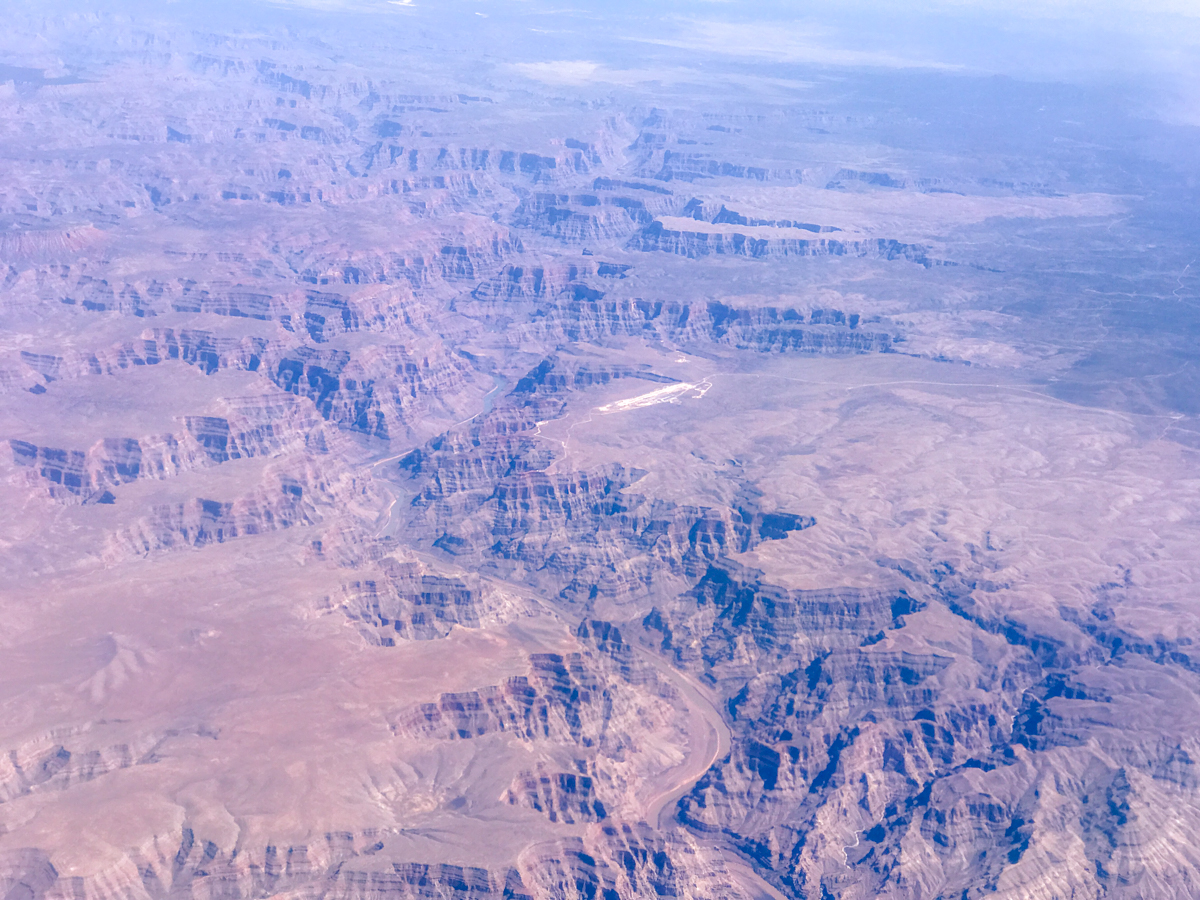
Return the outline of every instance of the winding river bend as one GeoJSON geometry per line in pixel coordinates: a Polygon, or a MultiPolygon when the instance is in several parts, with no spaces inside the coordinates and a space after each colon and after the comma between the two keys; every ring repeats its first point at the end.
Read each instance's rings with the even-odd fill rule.
{"type": "MultiPolygon", "coordinates": [[[[691,676],[675,668],[664,658],[638,640],[630,640],[629,645],[645,663],[651,666],[679,692],[680,698],[686,705],[688,743],[684,760],[661,773],[655,784],[647,786],[646,796],[638,798],[642,820],[662,830],[679,826],[675,818],[678,801],[690,792],[711,767],[730,752],[732,735],[711,692],[691,676]]],[[[702,837],[701,842],[720,852],[731,877],[754,895],[775,900],[784,900],[783,895],[754,871],[753,867],[721,841],[702,837]]],[[[394,508],[409,492],[386,476],[382,467],[409,453],[410,449],[375,461],[365,466],[372,476],[385,484],[393,497],[384,515],[379,537],[395,537],[400,524],[394,508]]],[[[580,620],[528,587],[514,585],[489,576],[481,576],[506,589],[518,589],[533,599],[552,617],[575,629],[580,620]]],[[[460,424],[490,413],[510,383],[504,376],[492,375],[493,387],[482,397],[482,410],[460,424]]]]}

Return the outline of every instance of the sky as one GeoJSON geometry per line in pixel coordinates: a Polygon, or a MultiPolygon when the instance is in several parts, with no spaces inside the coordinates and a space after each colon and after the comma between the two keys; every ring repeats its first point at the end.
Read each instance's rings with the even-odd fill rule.
{"type": "MultiPolygon", "coordinates": [[[[405,0],[404,7],[384,0],[352,0],[409,15],[473,13],[496,17],[519,16],[552,28],[557,24],[588,22],[599,35],[734,58],[800,65],[930,69],[977,74],[998,74],[1028,80],[1125,85],[1146,93],[1151,112],[1200,125],[1200,0],[835,0],[483,0],[405,0]]],[[[593,53],[550,62],[575,62],[579,74],[590,64],[612,71],[617,68],[598,45],[593,53]]],[[[280,0],[284,2],[339,3],[347,0],[280,0]]]]}

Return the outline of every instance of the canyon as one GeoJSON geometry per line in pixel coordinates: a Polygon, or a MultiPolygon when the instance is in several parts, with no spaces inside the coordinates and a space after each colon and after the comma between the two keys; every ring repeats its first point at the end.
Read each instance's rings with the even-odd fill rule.
{"type": "Polygon", "coordinates": [[[1200,480],[1197,476],[1196,126],[1161,122],[1099,88],[925,67],[787,63],[682,40],[659,12],[393,4],[76,6],[17,4],[0,46],[0,896],[7,900],[810,898],[814,900],[1188,898],[1200,895],[1200,480]]]}

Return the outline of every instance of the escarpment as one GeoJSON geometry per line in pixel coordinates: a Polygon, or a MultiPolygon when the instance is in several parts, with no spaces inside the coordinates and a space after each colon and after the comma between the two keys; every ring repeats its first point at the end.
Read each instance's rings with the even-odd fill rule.
{"type": "MultiPolygon", "coordinates": [[[[87,735],[59,735],[60,740],[44,739],[30,741],[26,746],[13,749],[6,758],[4,767],[0,772],[0,796],[7,803],[36,791],[54,790],[64,791],[76,785],[95,780],[120,769],[151,764],[155,758],[155,748],[167,737],[160,733],[146,736],[135,744],[120,743],[111,745],[90,746],[87,735]]],[[[133,649],[121,646],[119,639],[114,639],[114,658],[130,653],[133,649]]]]}
{"type": "MultiPolygon", "coordinates": [[[[354,833],[332,832],[305,843],[262,846],[251,851],[231,852],[201,838],[197,833],[200,823],[185,820],[172,836],[162,835],[161,845],[142,852],[105,872],[103,888],[115,894],[175,890],[207,895],[213,891],[242,900],[319,883],[324,894],[341,898],[393,897],[417,900],[447,896],[456,900],[533,900],[516,867],[489,868],[451,864],[398,862],[380,866],[377,854],[383,847],[379,832],[354,833]]],[[[6,858],[6,877],[15,887],[45,892],[97,881],[57,873],[44,854],[30,852],[6,858]]]]}
{"type": "Polygon", "coordinates": [[[563,394],[572,391],[607,385],[619,379],[637,379],[659,384],[677,383],[676,379],[656,373],[645,366],[639,367],[624,365],[599,364],[562,357],[548,357],[518,380],[509,396],[513,403],[522,402],[524,406],[539,408],[537,400],[546,395],[563,394]]]}
{"type": "Polygon", "coordinates": [[[536,438],[537,410],[528,406],[515,409],[497,409],[474,420],[465,427],[449,432],[406,454],[397,463],[397,467],[421,486],[413,505],[479,503],[479,494],[486,496],[500,479],[517,471],[546,468],[553,459],[552,451],[536,438]]]}
{"type": "Polygon", "coordinates": [[[588,591],[612,585],[615,563],[617,576],[649,581],[653,570],[660,568],[691,574],[706,563],[728,553],[745,552],[763,540],[776,539],[814,524],[812,518],[788,514],[769,515],[743,510],[701,508],[645,499],[625,489],[636,484],[636,473],[619,468],[557,476],[534,473],[508,478],[498,483],[483,512],[490,513],[490,535],[497,540],[488,551],[499,558],[535,562],[556,572],[573,572],[572,589],[581,589],[589,575],[598,577],[588,591]]]}
{"type": "Polygon", "coordinates": [[[49,495],[57,499],[98,502],[112,502],[112,494],[106,489],[144,477],[165,477],[208,460],[199,441],[183,445],[173,434],[155,438],[103,439],[86,452],[37,445],[28,441],[10,440],[9,444],[15,464],[36,473],[47,485],[49,495]]]}
{"type": "Polygon", "coordinates": [[[431,411],[428,403],[440,394],[453,402],[454,395],[469,383],[459,362],[448,356],[414,356],[404,347],[376,347],[355,358],[343,350],[323,353],[304,347],[280,357],[269,377],[282,389],[309,398],[323,417],[349,430],[387,439],[391,429],[405,430],[417,414],[431,411]]]}
{"type": "Polygon", "coordinates": [[[696,259],[711,256],[729,256],[759,259],[794,257],[851,257],[889,261],[906,260],[927,268],[939,263],[929,258],[929,248],[888,238],[855,239],[817,236],[802,225],[741,226],[727,221],[714,222],[707,227],[689,224],[689,219],[665,217],[647,225],[631,238],[627,245],[629,249],[644,252],[664,252],[696,259]]]}
{"type": "Polygon", "coordinates": [[[550,265],[508,265],[493,277],[479,283],[470,294],[474,299],[484,301],[525,302],[596,299],[604,295],[602,290],[589,284],[594,279],[620,279],[632,267],[625,264],[581,261],[577,263],[550,265]]]}
{"type": "Polygon", "coordinates": [[[84,225],[68,229],[34,228],[0,233],[0,258],[19,264],[32,262],[53,261],[100,246],[104,239],[104,232],[93,225],[84,225]]]}
{"type": "MultiPolygon", "coordinates": [[[[505,229],[497,229],[475,218],[440,240],[429,240],[404,252],[384,248],[315,247],[304,259],[299,281],[320,287],[346,285],[400,285],[414,289],[438,291],[452,286],[472,283],[525,248],[519,235],[505,229]]],[[[325,315],[318,309],[310,311],[315,315],[325,315]]]]}
{"type": "Polygon", "coordinates": [[[288,447],[300,444],[315,453],[328,452],[333,441],[307,405],[296,401],[291,397],[268,397],[264,398],[231,399],[225,416],[184,416],[183,422],[192,438],[203,447],[205,452],[213,462],[219,463],[231,460],[273,455],[288,447]]]}
{"type": "Polygon", "coordinates": [[[765,540],[779,539],[814,524],[813,518],[789,513],[764,513],[743,509],[708,509],[650,500],[626,489],[636,486],[637,474],[618,467],[553,476],[536,470],[476,483],[473,494],[459,499],[446,481],[438,477],[417,500],[430,504],[425,518],[439,536],[433,545],[458,556],[482,554],[506,565],[531,566],[549,576],[557,588],[570,594],[622,596],[648,588],[658,571],[697,576],[708,563],[731,553],[745,552],[765,540]]]}
{"type": "Polygon", "coordinates": [[[397,467],[419,486],[413,506],[424,507],[448,505],[465,512],[494,490],[503,477],[546,469],[554,461],[553,449],[538,437],[539,423],[562,416],[565,408],[564,396],[574,391],[632,378],[661,384],[672,380],[643,367],[598,365],[565,357],[548,357],[520,378],[505,397],[489,411],[407,453],[397,461],[397,467]]]}
{"type": "Polygon", "coordinates": [[[513,320],[510,303],[528,298],[534,306],[512,324],[520,335],[541,341],[603,343],[615,337],[669,342],[698,349],[711,344],[762,352],[843,353],[891,352],[903,336],[889,323],[836,309],[816,308],[809,310],[773,307],[741,308],[714,301],[703,303],[639,299],[606,299],[604,291],[580,280],[564,280],[559,288],[547,285],[542,276],[530,279],[522,273],[515,281],[503,277],[475,294],[476,299],[506,301],[504,309],[490,305],[478,311],[464,304],[463,312],[488,318],[513,320]],[[551,303],[548,294],[558,297],[551,303]],[[548,299],[537,303],[539,295],[548,299]]]}
{"type": "Polygon", "coordinates": [[[327,896],[355,900],[362,898],[383,896],[419,900],[432,896],[430,890],[438,890],[438,895],[456,900],[490,900],[497,897],[506,900],[532,900],[517,869],[495,872],[479,867],[468,867],[446,864],[394,863],[390,870],[373,867],[342,866],[335,869],[328,879],[327,896]]]}
{"type": "Polygon", "coordinates": [[[807,313],[792,309],[763,308],[757,309],[738,309],[719,303],[709,303],[698,309],[685,308],[680,310],[675,338],[686,343],[710,341],[763,352],[858,353],[891,351],[896,337],[890,333],[863,328],[860,316],[835,310],[815,309],[807,313]]]}
{"type": "Polygon", "coordinates": [[[310,525],[316,520],[312,509],[303,502],[303,486],[281,479],[277,487],[263,489],[250,496],[232,501],[221,501],[199,498],[171,506],[161,506],[154,509],[151,515],[111,539],[107,556],[114,559],[124,556],[185,547],[197,547],[298,525],[310,525]]]}
{"type": "Polygon", "coordinates": [[[729,208],[723,202],[718,205],[713,201],[706,201],[699,198],[692,198],[679,212],[680,218],[689,218],[698,222],[705,222],[716,225],[739,225],[753,228],[766,227],[788,229],[795,228],[814,234],[827,234],[844,231],[841,227],[783,218],[765,218],[746,215],[729,208]]]}
{"type": "Polygon", "coordinates": [[[9,445],[15,465],[41,478],[51,497],[64,502],[110,503],[115,500],[111,488],[141,480],[163,480],[232,460],[271,456],[302,449],[319,454],[329,453],[330,440],[313,411],[285,396],[236,398],[224,404],[226,416],[181,416],[180,432],[133,438],[102,438],[85,451],[47,446],[10,438],[9,445]]]}
{"type": "Polygon", "coordinates": [[[286,462],[265,467],[257,486],[248,492],[226,500],[198,497],[181,502],[156,505],[146,514],[111,534],[107,540],[103,556],[111,561],[146,555],[158,551],[197,548],[295,527],[314,525],[334,516],[338,509],[344,521],[358,525],[354,510],[357,504],[364,515],[380,502],[372,496],[370,487],[346,471],[322,466],[286,462]]]}

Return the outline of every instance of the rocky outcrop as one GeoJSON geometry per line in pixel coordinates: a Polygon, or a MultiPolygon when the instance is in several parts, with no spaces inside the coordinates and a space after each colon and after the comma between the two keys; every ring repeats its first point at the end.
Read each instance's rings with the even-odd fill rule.
{"type": "Polygon", "coordinates": [[[490,869],[441,863],[399,862],[379,866],[374,856],[383,846],[379,832],[358,833],[332,832],[306,844],[258,847],[233,854],[197,837],[191,823],[185,820],[174,835],[163,835],[162,846],[146,848],[97,875],[82,877],[58,873],[45,855],[33,850],[0,858],[0,883],[18,896],[53,897],[71,893],[87,897],[149,897],[173,891],[185,891],[196,897],[224,897],[242,900],[318,886],[323,896],[355,900],[384,897],[414,900],[533,900],[516,868],[490,869]]]}
{"type": "Polygon", "coordinates": [[[648,553],[667,568],[688,570],[703,560],[718,558],[728,552],[745,552],[764,540],[777,539],[815,524],[813,518],[784,513],[767,514],[746,510],[708,509],[648,500],[624,489],[634,484],[641,473],[617,467],[552,476],[536,472],[501,479],[483,508],[490,516],[490,536],[497,540],[488,550],[499,557],[548,564],[553,561],[565,571],[586,572],[609,564],[608,554],[619,554],[618,545],[626,544],[629,559],[648,553]],[[588,565],[589,545],[596,555],[588,565]]]}
{"type": "MultiPolygon", "coordinates": [[[[140,742],[134,744],[124,743],[88,747],[87,734],[49,736],[31,741],[25,746],[9,750],[0,766],[0,797],[5,803],[35,791],[66,790],[72,786],[97,779],[109,773],[134,766],[151,764],[157,759],[156,748],[167,736],[160,734],[148,735],[140,742]]],[[[114,660],[125,654],[134,654],[133,649],[122,645],[119,636],[112,639],[114,660]]]]}
{"type": "Polygon", "coordinates": [[[185,416],[183,422],[189,434],[201,447],[214,463],[276,454],[288,446],[301,445],[315,453],[327,452],[330,442],[318,420],[307,406],[288,398],[260,398],[234,399],[226,405],[232,407],[225,416],[185,416]]]}
{"type": "Polygon", "coordinates": [[[530,675],[511,678],[502,684],[480,691],[442,695],[436,703],[425,704],[397,719],[393,729],[399,733],[430,736],[445,740],[468,739],[499,732],[512,734],[524,741],[564,737],[587,748],[601,741],[616,742],[609,750],[617,753],[625,737],[609,727],[614,688],[605,684],[588,668],[580,655],[535,654],[530,656],[530,675]]]}
{"type": "MultiPolygon", "coordinates": [[[[702,179],[721,178],[733,178],[764,182],[776,176],[787,176],[794,174],[787,171],[773,171],[764,166],[749,165],[743,162],[727,159],[723,160],[704,152],[674,150],[669,148],[670,144],[679,142],[681,138],[672,135],[668,129],[660,130],[663,123],[655,121],[653,131],[647,130],[639,135],[632,148],[638,152],[639,157],[637,171],[641,176],[668,183],[677,180],[691,183],[702,179]]],[[[685,138],[686,143],[695,142],[685,138]]]]}
{"type": "Polygon", "coordinates": [[[506,804],[542,812],[551,823],[572,824],[616,818],[635,820],[643,814],[637,798],[653,792],[663,771],[683,761],[691,740],[687,735],[686,708],[675,685],[623,643],[620,631],[610,623],[585,620],[576,630],[579,649],[574,652],[529,654],[527,674],[511,677],[499,684],[479,690],[442,694],[437,701],[399,709],[390,718],[395,735],[409,739],[420,738],[449,742],[486,740],[488,736],[503,735],[556,757],[564,744],[573,747],[574,758],[567,769],[545,767],[517,774],[502,798],[506,804]]]}
{"type": "Polygon", "coordinates": [[[420,487],[412,505],[425,506],[433,504],[478,504],[477,493],[489,494],[500,478],[522,471],[536,471],[546,468],[553,460],[552,452],[534,434],[538,420],[537,407],[527,406],[514,408],[505,406],[475,419],[464,428],[455,429],[430,441],[424,446],[410,452],[397,461],[397,467],[413,479],[419,479],[420,487]]]}
{"type": "Polygon", "coordinates": [[[626,365],[597,364],[565,357],[548,357],[518,380],[509,396],[510,402],[534,403],[536,398],[607,385],[621,379],[637,379],[660,384],[678,383],[676,379],[655,373],[647,366],[637,367],[626,365]]]}
{"type": "Polygon", "coordinates": [[[732,225],[747,226],[751,228],[764,227],[787,229],[796,229],[813,234],[828,234],[843,231],[840,227],[788,219],[768,219],[745,215],[729,208],[723,203],[693,198],[679,211],[679,216],[717,225],[732,225]]]}
{"type": "Polygon", "coordinates": [[[181,441],[175,436],[170,434],[149,438],[103,439],[86,452],[41,446],[21,440],[9,440],[14,462],[19,466],[32,470],[46,482],[50,496],[60,500],[111,503],[114,496],[107,489],[142,478],[163,478],[197,467],[207,461],[198,442],[181,441]]]}
{"type": "Polygon", "coordinates": [[[147,554],[155,551],[204,546],[299,525],[311,525],[317,518],[303,503],[303,486],[292,481],[281,479],[276,490],[265,489],[235,501],[221,501],[199,498],[179,504],[155,507],[151,515],[112,538],[106,556],[111,559],[147,554]]]}
{"type": "Polygon", "coordinates": [[[505,798],[510,805],[522,806],[545,814],[551,822],[561,821],[567,824],[601,821],[608,817],[604,804],[594,796],[593,778],[585,774],[573,772],[548,772],[543,769],[536,772],[524,772],[516,777],[506,793],[505,798]]]}
{"type": "MultiPolygon", "coordinates": [[[[639,227],[649,225],[657,214],[672,211],[675,205],[671,197],[651,193],[638,196],[639,192],[617,193],[610,189],[591,193],[573,194],[535,193],[525,197],[515,210],[513,222],[515,227],[530,229],[573,244],[624,237],[639,227]]],[[[607,182],[615,187],[619,183],[607,182]]]]}
{"type": "Polygon", "coordinates": [[[505,622],[527,612],[526,605],[511,597],[501,596],[479,584],[469,585],[460,580],[429,573],[422,565],[384,559],[378,578],[348,582],[344,585],[339,596],[327,599],[327,605],[341,609],[371,643],[387,647],[406,640],[427,640],[446,637],[455,625],[473,628],[505,622]]]}

